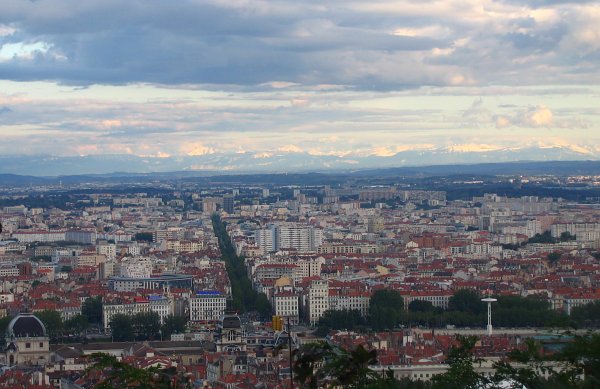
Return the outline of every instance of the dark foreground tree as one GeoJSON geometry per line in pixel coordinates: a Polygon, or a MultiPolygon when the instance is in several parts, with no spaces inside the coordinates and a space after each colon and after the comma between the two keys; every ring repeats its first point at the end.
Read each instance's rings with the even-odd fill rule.
{"type": "Polygon", "coordinates": [[[448,370],[444,374],[435,375],[432,380],[434,389],[473,389],[485,387],[487,380],[484,376],[475,371],[475,364],[481,361],[472,354],[478,337],[472,336],[457,336],[459,346],[453,346],[448,353],[446,360],[449,366],[448,370]]]}
{"type": "Polygon", "coordinates": [[[296,380],[303,388],[340,387],[352,389],[367,388],[382,388],[387,381],[386,387],[394,388],[392,384],[396,382],[393,378],[387,375],[382,376],[368,367],[377,363],[377,357],[376,350],[366,350],[361,344],[354,350],[348,351],[338,347],[332,346],[324,342],[308,343],[295,352],[293,369],[296,380]]]}
{"type": "Polygon", "coordinates": [[[600,333],[588,333],[584,335],[575,335],[573,341],[567,344],[562,351],[557,354],[557,359],[569,362],[573,369],[573,374],[578,374],[582,373],[585,378],[583,385],[587,388],[600,388],[600,333]]]}
{"type": "Polygon", "coordinates": [[[156,367],[145,369],[136,368],[126,363],[119,361],[116,357],[105,354],[93,354],[92,358],[94,362],[86,371],[86,377],[95,382],[92,388],[99,389],[112,389],[119,388],[142,389],[191,389],[193,386],[191,378],[179,372],[174,368],[167,368],[163,369],[156,367]]]}

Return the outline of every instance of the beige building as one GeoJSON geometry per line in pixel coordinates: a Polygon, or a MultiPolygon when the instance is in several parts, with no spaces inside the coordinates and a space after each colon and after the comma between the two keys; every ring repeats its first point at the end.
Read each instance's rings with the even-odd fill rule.
{"type": "Polygon", "coordinates": [[[329,310],[329,291],[328,282],[325,280],[313,280],[308,289],[308,318],[311,325],[315,325],[321,317],[325,311],[329,310]]]}
{"type": "Polygon", "coordinates": [[[44,325],[36,316],[30,313],[21,313],[11,320],[6,331],[6,338],[5,361],[8,366],[23,365],[43,365],[48,362],[50,354],[49,349],[49,339],[44,325]]]}

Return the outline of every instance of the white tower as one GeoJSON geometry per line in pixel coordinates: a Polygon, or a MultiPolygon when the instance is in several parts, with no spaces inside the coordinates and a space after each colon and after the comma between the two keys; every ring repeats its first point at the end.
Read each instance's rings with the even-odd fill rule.
{"type": "Polygon", "coordinates": [[[487,303],[487,315],[488,319],[487,330],[487,335],[490,336],[492,335],[492,331],[491,314],[491,305],[492,303],[497,301],[497,299],[488,297],[486,298],[482,298],[484,299],[480,300],[487,303]]]}

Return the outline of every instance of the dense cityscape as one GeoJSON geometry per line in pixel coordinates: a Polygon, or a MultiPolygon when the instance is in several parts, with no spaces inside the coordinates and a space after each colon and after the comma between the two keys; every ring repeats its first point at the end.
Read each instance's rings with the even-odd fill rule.
{"type": "Polygon", "coordinates": [[[353,179],[309,174],[295,177],[260,175],[250,185],[238,177],[214,177],[199,183],[192,179],[139,182],[92,182],[38,186],[5,186],[0,197],[2,233],[0,242],[1,322],[5,332],[0,387],[92,388],[107,382],[125,386],[126,376],[115,376],[118,363],[149,373],[173,386],[227,388],[281,388],[330,385],[348,387],[448,387],[456,352],[467,351],[478,385],[526,385],[593,385],[598,371],[586,366],[599,360],[572,360],[570,365],[555,358],[578,342],[599,343],[595,331],[600,325],[600,188],[599,176],[486,176],[408,177],[374,176],[353,179]],[[338,364],[359,363],[349,378],[338,364]],[[540,353],[535,361],[514,357],[526,351],[540,353]],[[567,197],[536,196],[554,189],[567,197]],[[516,372],[528,368],[532,375],[527,382],[516,372]],[[333,354],[339,370],[324,362],[333,354]],[[486,191],[493,186],[512,196],[486,191]],[[321,183],[294,184],[295,180],[321,183]]]}
{"type": "Polygon", "coordinates": [[[0,389],[599,389],[600,383],[600,1],[532,0],[0,0],[0,389]]]}

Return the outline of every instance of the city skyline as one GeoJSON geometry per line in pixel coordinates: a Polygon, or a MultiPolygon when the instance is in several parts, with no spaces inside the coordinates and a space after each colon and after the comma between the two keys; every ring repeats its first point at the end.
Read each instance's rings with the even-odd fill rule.
{"type": "Polygon", "coordinates": [[[318,159],[321,167],[429,164],[434,154],[446,153],[468,162],[487,162],[504,153],[504,160],[549,159],[600,159],[599,46],[600,6],[595,2],[511,1],[388,2],[258,2],[185,1],[176,3],[95,1],[75,5],[68,1],[5,2],[0,20],[0,150],[3,155],[53,156],[57,158],[120,155],[148,159],[148,170],[161,170],[162,159],[180,160],[180,169],[225,169],[286,170],[281,161],[318,159]],[[565,157],[549,151],[564,150],[565,157]]]}

